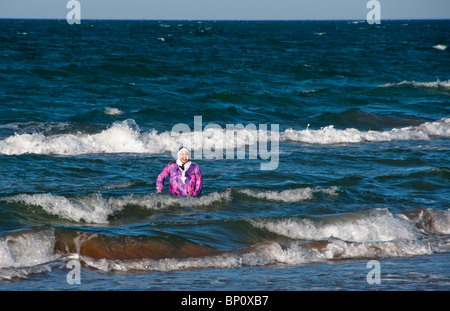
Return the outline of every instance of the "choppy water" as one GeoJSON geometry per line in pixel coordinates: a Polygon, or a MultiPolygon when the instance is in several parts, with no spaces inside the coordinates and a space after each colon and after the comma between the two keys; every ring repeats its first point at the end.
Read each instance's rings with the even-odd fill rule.
{"type": "Polygon", "coordinates": [[[384,21],[379,25],[348,21],[328,22],[101,21],[83,21],[81,25],[69,25],[64,21],[0,20],[0,289],[63,289],[114,290],[119,289],[184,290],[449,290],[450,282],[448,264],[450,247],[450,90],[449,21],[384,21]],[[167,193],[155,194],[156,176],[172,158],[171,153],[192,140],[200,116],[204,156],[193,159],[203,171],[204,189],[201,197],[175,197],[167,193]],[[246,126],[236,132],[235,148],[245,152],[245,159],[216,152],[227,124],[246,126]],[[72,270],[65,265],[73,259],[81,263],[81,284],[68,284],[66,276],[72,270]],[[368,284],[368,260],[378,260],[381,268],[381,284],[368,284]],[[173,125],[184,123],[192,132],[172,136],[173,125]],[[273,151],[277,146],[279,159],[263,157],[263,146],[273,151]],[[274,169],[261,171],[262,163],[275,163],[274,169]],[[278,136],[266,135],[276,124],[278,136]],[[251,150],[259,151],[257,159],[249,158],[251,150]],[[221,157],[207,157],[213,152],[221,157]]]}

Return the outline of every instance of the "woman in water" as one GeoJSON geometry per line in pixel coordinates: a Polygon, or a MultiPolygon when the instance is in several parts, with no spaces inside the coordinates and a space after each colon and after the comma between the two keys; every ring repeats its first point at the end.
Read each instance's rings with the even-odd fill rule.
{"type": "Polygon", "coordinates": [[[184,195],[197,196],[201,194],[203,184],[201,172],[197,164],[189,161],[189,150],[183,146],[179,151],[177,156],[177,160],[169,163],[158,176],[156,183],[156,189],[158,193],[162,192],[164,185],[164,180],[168,177],[170,177],[169,182],[169,192],[178,196],[184,195]]]}

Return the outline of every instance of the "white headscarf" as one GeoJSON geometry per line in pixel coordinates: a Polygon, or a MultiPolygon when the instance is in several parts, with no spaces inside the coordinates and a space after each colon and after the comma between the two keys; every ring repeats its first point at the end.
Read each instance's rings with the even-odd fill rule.
{"type": "Polygon", "coordinates": [[[185,183],[186,177],[185,178],[185,173],[189,168],[191,164],[191,161],[186,162],[188,163],[183,164],[180,159],[180,153],[183,151],[187,151],[189,158],[190,156],[189,151],[187,148],[183,147],[179,149],[176,162],[178,166],[182,173],[182,177],[181,178],[183,183],[185,183]]]}

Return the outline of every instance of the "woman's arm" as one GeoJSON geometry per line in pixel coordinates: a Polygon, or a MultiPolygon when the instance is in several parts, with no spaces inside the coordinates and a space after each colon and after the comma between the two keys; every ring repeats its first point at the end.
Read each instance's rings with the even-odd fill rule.
{"type": "Polygon", "coordinates": [[[158,176],[156,182],[156,189],[158,193],[163,191],[164,185],[164,181],[169,175],[169,166],[168,164],[158,176]]]}
{"type": "Polygon", "coordinates": [[[198,166],[196,165],[195,169],[194,167],[194,172],[196,179],[195,189],[192,195],[192,196],[196,196],[201,194],[202,189],[203,185],[202,174],[198,166]]]}

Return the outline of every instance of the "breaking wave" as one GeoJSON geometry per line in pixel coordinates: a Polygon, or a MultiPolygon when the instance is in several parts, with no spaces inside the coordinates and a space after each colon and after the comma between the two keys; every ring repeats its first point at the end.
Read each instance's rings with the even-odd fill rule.
{"type": "MultiPolygon", "coordinates": [[[[98,133],[88,134],[79,132],[74,134],[60,134],[52,135],[40,133],[28,133],[12,135],[0,141],[0,154],[8,155],[35,154],[62,155],[76,155],[106,153],[163,153],[172,152],[181,146],[194,141],[196,132],[173,133],[168,131],[159,133],[155,130],[148,132],[141,132],[134,120],[127,120],[114,123],[111,127],[98,133]]],[[[312,144],[331,144],[377,142],[408,140],[429,140],[435,137],[450,137],[450,118],[445,118],[432,122],[426,122],[417,126],[412,126],[397,128],[387,131],[362,131],[354,128],[338,129],[331,125],[314,130],[308,128],[303,130],[289,128],[272,138],[265,131],[248,128],[236,129],[235,148],[274,140],[312,144]]],[[[211,150],[222,146],[226,151],[225,129],[215,128],[208,128],[202,132],[201,138],[203,145],[203,150],[211,150]]]]}
{"type": "Polygon", "coordinates": [[[412,126],[400,128],[395,128],[389,131],[376,131],[372,130],[366,131],[362,131],[353,128],[343,129],[337,129],[332,125],[316,130],[297,130],[289,129],[285,131],[283,136],[286,141],[291,141],[312,144],[343,144],[352,143],[375,142],[400,141],[405,140],[429,140],[433,137],[450,137],[450,118],[446,118],[433,122],[427,122],[417,126],[412,126]]]}
{"type": "Polygon", "coordinates": [[[211,268],[234,268],[238,267],[280,264],[299,264],[347,259],[415,256],[450,251],[449,245],[450,210],[440,211],[430,209],[418,210],[413,213],[393,215],[388,209],[375,209],[369,211],[317,217],[277,219],[243,219],[254,228],[245,234],[250,236],[257,230],[264,230],[289,238],[288,242],[282,243],[273,239],[236,249],[226,250],[218,250],[180,237],[130,236],[110,236],[66,229],[60,229],[45,227],[6,233],[0,236],[0,278],[23,277],[31,273],[41,273],[51,270],[51,264],[62,262],[75,258],[88,267],[108,271],[132,271],[136,270],[153,271],[168,271],[211,268]]]}
{"type": "Polygon", "coordinates": [[[40,207],[46,213],[50,215],[55,215],[62,219],[78,222],[95,223],[108,223],[108,217],[118,210],[118,209],[109,204],[100,194],[96,194],[72,198],[68,198],[63,196],[46,193],[44,194],[35,194],[31,195],[27,194],[20,194],[9,198],[1,199],[7,202],[12,203],[22,204],[28,207],[40,207]]]}
{"type": "Polygon", "coordinates": [[[154,193],[145,195],[133,194],[122,197],[115,197],[105,198],[100,194],[94,194],[70,197],[48,193],[40,194],[21,194],[14,196],[0,199],[9,203],[23,205],[28,208],[35,207],[41,208],[43,212],[49,215],[54,215],[64,220],[96,224],[105,224],[109,223],[109,218],[116,213],[121,211],[128,206],[137,206],[141,208],[152,210],[158,210],[179,207],[191,207],[198,208],[207,207],[216,203],[227,202],[231,200],[231,191],[224,191],[207,194],[200,197],[179,197],[169,194],[158,194],[154,193]]]}
{"type": "Polygon", "coordinates": [[[337,187],[333,187],[322,189],[306,187],[307,188],[291,189],[280,191],[259,191],[250,189],[246,189],[238,190],[239,193],[254,198],[264,200],[279,202],[289,203],[300,202],[306,200],[312,199],[315,193],[322,193],[330,195],[337,195],[337,187]]]}
{"type": "Polygon", "coordinates": [[[406,86],[421,87],[428,88],[437,88],[450,89],[450,80],[444,81],[425,82],[411,81],[406,81],[406,80],[401,82],[395,83],[389,83],[378,86],[381,87],[385,87],[406,86]]]}
{"type": "Polygon", "coordinates": [[[236,195],[243,195],[253,199],[289,203],[301,202],[312,199],[315,193],[322,193],[330,195],[337,195],[337,187],[332,187],[323,189],[306,187],[307,188],[292,189],[280,191],[267,190],[239,189],[229,189],[217,192],[213,192],[196,197],[182,196],[181,198],[171,194],[159,194],[155,193],[145,194],[134,194],[118,197],[112,197],[106,198],[100,193],[67,197],[62,195],[57,195],[49,193],[35,194],[21,194],[10,197],[2,198],[0,200],[13,204],[23,205],[28,208],[38,207],[46,214],[56,216],[60,219],[79,223],[79,222],[95,224],[106,224],[110,222],[110,218],[127,207],[135,206],[142,209],[151,210],[162,210],[181,207],[182,208],[208,208],[225,204],[231,202],[236,195]]]}
{"type": "Polygon", "coordinates": [[[303,218],[271,219],[253,220],[252,224],[256,227],[293,239],[302,240],[322,240],[331,238],[335,238],[349,242],[362,242],[391,241],[397,239],[415,239],[413,227],[411,223],[403,219],[395,217],[385,209],[373,210],[366,214],[364,213],[350,214],[317,218],[303,218]]]}

